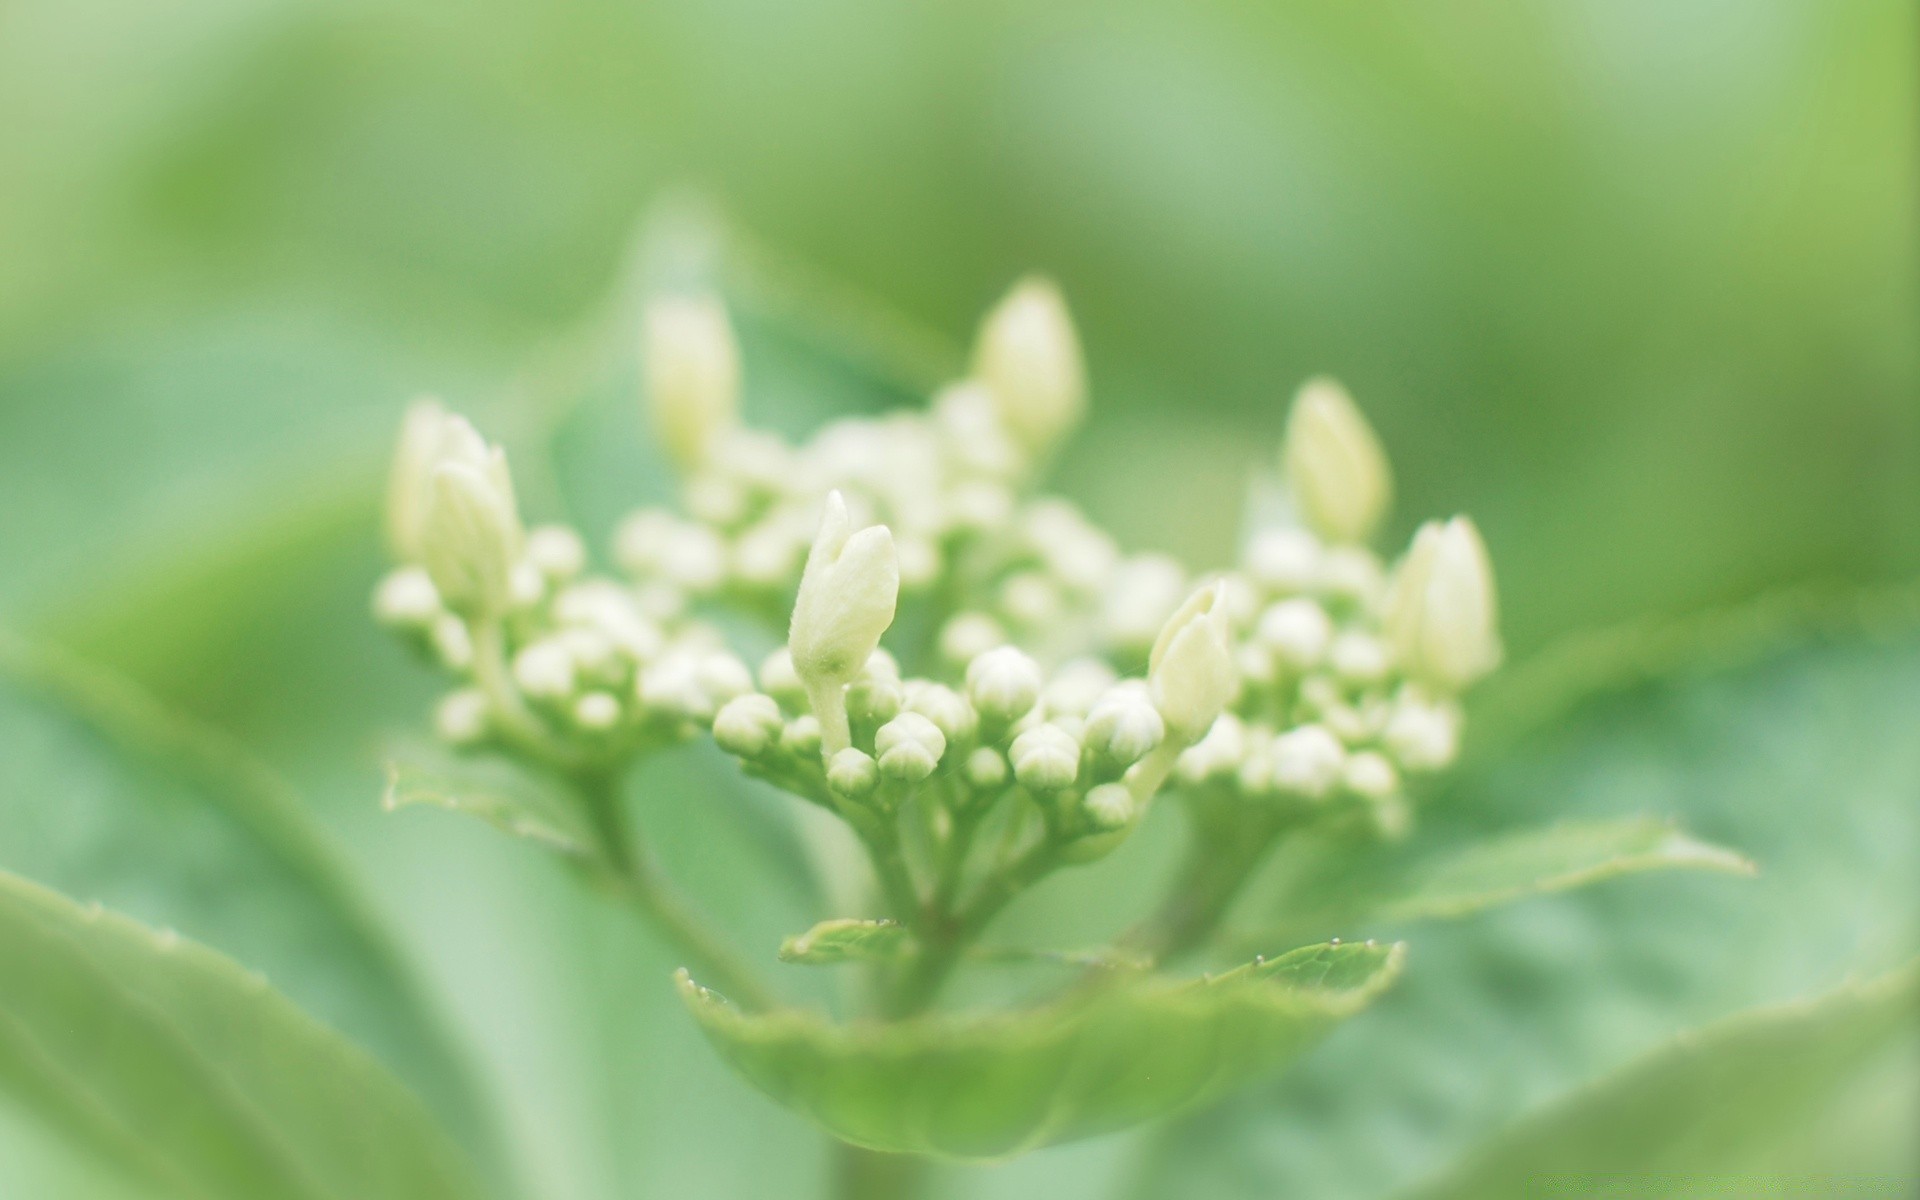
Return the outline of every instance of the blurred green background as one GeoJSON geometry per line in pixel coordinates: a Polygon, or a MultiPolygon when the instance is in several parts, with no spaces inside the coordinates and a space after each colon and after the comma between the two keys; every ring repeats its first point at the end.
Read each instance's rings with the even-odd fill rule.
{"type": "MultiPolygon", "coordinates": [[[[383,458],[404,398],[434,389],[538,454],[538,416],[576,400],[553,368],[626,268],[638,221],[661,194],[696,189],[747,234],[769,278],[830,281],[848,313],[882,306],[915,365],[955,365],[977,315],[1021,271],[1054,272],[1081,322],[1095,392],[1092,421],[1061,462],[1056,482],[1132,545],[1173,548],[1203,566],[1229,557],[1247,473],[1270,459],[1285,398],[1305,375],[1330,371],[1347,381],[1396,456],[1401,534],[1423,515],[1471,511],[1487,533],[1502,579],[1508,645],[1521,658],[1570,630],[1737,600],[1782,584],[1891,582],[1920,573],[1919,19],[1896,0],[1563,0],[1398,4],[718,2],[542,5],[271,0],[13,0],[0,6],[0,618],[78,647],[245,742],[293,779],[392,914],[508,1110],[514,1156],[544,1196],[739,1195],[818,1168],[812,1136],[721,1073],[660,987],[661,953],[543,864],[456,822],[376,813],[380,738],[421,714],[432,689],[364,620],[383,458]]],[[[668,487],[618,386],[562,420],[551,465],[523,465],[536,515],[570,507],[598,537],[621,508],[668,487]]],[[[713,764],[690,753],[650,776],[647,802],[677,872],[762,943],[799,926],[746,843],[709,846],[714,812],[658,798],[712,786],[713,764]]],[[[788,428],[877,392],[811,385],[818,347],[783,335],[772,303],[748,332],[749,411],[788,428]]],[[[1784,967],[1773,980],[1660,1009],[1593,1052],[1608,1063],[1678,1023],[1825,978],[1784,967]]],[[[1104,1143],[1042,1156],[990,1186],[1009,1194],[1127,1173],[1104,1143]]],[[[91,1195],[96,1182],[16,1130],[2,1137],[32,1195],[91,1195]]],[[[1369,1195],[1446,1157],[1416,1137],[1357,1174],[1300,1194],[1369,1195]]],[[[1473,1119],[1486,1126],[1557,1085],[1501,1074],[1473,1119]]],[[[1220,1194],[1260,1194],[1261,1168],[1247,1166],[1220,1194]]],[[[1911,807],[1891,766],[1875,778],[1902,815],[1911,807]]],[[[1904,814],[1872,836],[1910,837],[1904,814]]]]}

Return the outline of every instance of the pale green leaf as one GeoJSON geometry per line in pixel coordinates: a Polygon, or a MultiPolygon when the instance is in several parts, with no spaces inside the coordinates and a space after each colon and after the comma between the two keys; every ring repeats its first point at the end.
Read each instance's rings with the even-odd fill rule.
{"type": "Polygon", "coordinates": [[[1204,1102],[1291,1060],[1332,1026],[1362,1010],[1398,976],[1403,956],[1401,946],[1357,945],[1311,947],[1194,982],[1136,979],[1046,1008],[1011,1014],[924,1017],[898,1023],[839,1025],[798,1010],[751,1015],[681,975],[682,997],[721,1054],[756,1087],[845,1140],[874,1149],[968,1159],[997,1159],[1054,1143],[1129,1127],[1204,1102]]]}
{"type": "Polygon", "coordinates": [[[883,919],[875,920],[845,918],[822,921],[804,933],[784,939],[778,955],[783,962],[808,965],[832,965],[855,962],[876,962],[893,960],[901,954],[909,939],[908,931],[896,921],[883,919]]]}
{"type": "Polygon", "coordinates": [[[0,1085],[24,1098],[42,1118],[170,1193],[210,1200],[459,1200],[481,1195],[458,1151],[416,1098],[366,1054],[301,1011],[260,976],[201,945],[95,907],[85,907],[18,877],[0,873],[0,1085]]]}
{"type": "Polygon", "coordinates": [[[427,805],[476,817],[513,836],[520,837],[567,856],[582,859],[592,857],[593,837],[578,806],[552,785],[546,784],[510,763],[496,758],[461,758],[415,750],[390,758],[386,765],[387,780],[381,803],[389,813],[413,805],[427,805]]]}
{"type": "Polygon", "coordinates": [[[1836,1095],[1863,1066],[1913,1030],[1920,993],[1920,970],[1911,967],[1868,984],[1847,986],[1813,1000],[1745,1012],[1687,1035],[1508,1129],[1442,1179],[1411,1194],[1419,1200],[1525,1200],[1544,1195],[1617,1195],[1649,1200],[1702,1194],[1741,1196],[1807,1194],[1808,1179],[1779,1179],[1772,1166],[1773,1152],[1836,1095]]]}

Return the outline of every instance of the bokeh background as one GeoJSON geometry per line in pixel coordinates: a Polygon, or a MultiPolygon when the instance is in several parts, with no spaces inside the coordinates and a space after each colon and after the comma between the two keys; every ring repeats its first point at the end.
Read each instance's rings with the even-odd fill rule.
{"type": "MultiPolygon", "coordinates": [[[[235,736],[291,778],[398,925],[504,1104],[514,1158],[544,1198],[772,1194],[819,1168],[812,1135],[723,1074],[659,985],[662,955],[546,865],[455,821],[377,813],[379,740],[420,715],[433,689],[365,620],[384,456],[403,400],[426,389],[482,414],[530,464],[532,504],[604,532],[621,508],[668,491],[625,384],[569,368],[632,264],[648,212],[707,212],[743,250],[751,413],[789,428],[932,381],[957,365],[976,316],[1022,271],[1056,274],[1081,322],[1094,388],[1094,413],[1055,481],[1128,542],[1215,565],[1230,555],[1248,474],[1269,460],[1290,389],[1317,371],[1346,380],[1396,456],[1401,534],[1423,515],[1472,512],[1498,560],[1510,650],[1522,658],[1572,630],[1736,601],[1784,584],[1884,584],[1920,574],[1919,18],[1897,0],[1564,0],[1382,4],[978,2],[357,3],[352,0],[13,0],[0,6],[0,617],[129,673],[171,704],[235,736]]],[[[1391,1122],[1360,1116],[1313,1168],[1308,1139],[1252,1107],[1155,1161],[1223,1194],[1373,1195],[1446,1159],[1454,1142],[1566,1084],[1496,1055],[1391,1122]]],[[[1679,981],[1590,1046],[1594,1063],[1615,1062],[1689,1020],[1821,982],[1865,960],[1807,961],[1833,930],[1909,929],[1911,877],[1890,857],[1865,891],[1767,892],[1777,918],[1824,903],[1771,975],[1716,993],[1679,981]]],[[[732,810],[656,798],[723,786],[695,754],[650,776],[646,802],[686,882],[763,940],[793,927],[752,852],[703,831],[732,810]]],[[[1800,688],[1870,698],[1829,713],[1828,752],[1871,756],[1913,733],[1912,682],[1872,692],[1878,651],[1828,677],[1726,684],[1731,694],[1777,685],[1775,721],[1804,727],[1800,688]]],[[[1153,1173],[1109,1140],[974,1179],[984,1195],[1148,1179],[1153,1173]]],[[[0,1110],[0,1142],[33,1196],[88,1196],[99,1183],[0,1110]]],[[[1910,758],[1874,774],[1890,815],[1854,840],[1911,842],[1910,758]]],[[[1829,758],[1760,770],[1738,786],[1819,796],[1829,758]]],[[[1572,908],[1537,917],[1533,944],[1566,948],[1572,908]]],[[[1638,746],[1672,729],[1641,714],[1613,731],[1638,746]]],[[[1716,744],[1764,752],[1780,743],[1746,728],[1716,744]]]]}

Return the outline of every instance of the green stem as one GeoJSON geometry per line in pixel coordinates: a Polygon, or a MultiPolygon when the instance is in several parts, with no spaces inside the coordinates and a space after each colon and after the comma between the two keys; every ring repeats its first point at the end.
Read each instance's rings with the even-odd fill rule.
{"type": "Polygon", "coordinates": [[[918,1014],[929,1008],[968,948],[1011,901],[1059,865],[1062,845],[1051,835],[1016,860],[988,878],[961,912],[924,932],[921,953],[903,975],[888,1005],[888,1015],[897,1019],[918,1014]]]}
{"type": "Polygon", "coordinates": [[[775,1005],[771,992],[697,913],[668,886],[659,870],[631,830],[620,801],[618,777],[604,773],[589,773],[572,777],[597,834],[608,880],[687,961],[687,965],[706,983],[747,1009],[766,1009],[775,1005]]]}
{"type": "Polygon", "coordinates": [[[835,1142],[833,1196],[840,1200],[911,1200],[925,1194],[931,1177],[931,1162],[918,1156],[885,1153],[843,1142],[835,1142]]]}
{"type": "Polygon", "coordinates": [[[1286,824],[1279,818],[1268,816],[1259,820],[1198,828],[1180,881],[1161,909],[1121,939],[1120,945],[1156,963],[1177,959],[1194,951],[1215,932],[1286,824]]]}

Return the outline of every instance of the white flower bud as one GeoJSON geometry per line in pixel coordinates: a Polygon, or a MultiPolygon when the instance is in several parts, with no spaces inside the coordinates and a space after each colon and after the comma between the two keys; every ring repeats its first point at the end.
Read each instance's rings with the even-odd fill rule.
{"type": "Polygon", "coordinates": [[[1248,575],[1259,585],[1279,594],[1295,594],[1311,590],[1319,585],[1323,551],[1317,539],[1303,529],[1278,529],[1259,532],[1249,542],[1243,555],[1243,561],[1248,575]]]}
{"type": "Polygon", "coordinates": [[[886,722],[898,715],[906,703],[905,687],[895,674],[864,671],[846,688],[846,709],[851,717],[874,724],[886,722]]]}
{"type": "Polygon", "coordinates": [[[849,747],[834,754],[827,764],[826,777],[828,784],[834,791],[852,798],[859,798],[872,792],[878,781],[879,769],[873,757],[858,749],[849,747]]]}
{"type": "Polygon", "coordinates": [[[1297,395],[1288,419],[1283,459],[1287,480],[1309,524],[1325,538],[1338,543],[1361,543],[1371,536],[1390,505],[1392,486],[1387,460],[1378,439],[1344,388],[1332,379],[1318,378],[1306,382],[1297,395]]]}
{"type": "Polygon", "coordinates": [[[619,700],[611,694],[603,691],[593,691],[582,695],[574,704],[572,714],[574,722],[583,729],[593,732],[605,732],[615,727],[621,719],[622,712],[619,700]]]}
{"type": "Polygon", "coordinates": [[[990,390],[1002,427],[1031,454],[1048,450],[1080,422],[1086,403],[1084,372],[1078,340],[1059,291],[1052,282],[1037,277],[1021,280],[985,318],[974,351],[974,374],[990,390]]]}
{"type": "Polygon", "coordinates": [[[434,469],[421,536],[421,558],[446,607],[464,615],[496,617],[507,612],[513,603],[511,575],[523,551],[524,536],[502,452],[493,447],[482,466],[463,461],[445,462],[434,469]]]}
{"type": "Polygon", "coordinates": [[[946,737],[929,719],[917,713],[907,712],[901,714],[880,727],[875,736],[875,747],[880,771],[888,777],[906,782],[918,782],[932,774],[946,748],[946,737]]]}
{"type": "Polygon", "coordinates": [[[530,643],[515,655],[512,665],[513,678],[521,691],[534,698],[549,701],[557,701],[571,696],[577,686],[576,664],[566,643],[553,637],[530,643]]]}
{"type": "Polygon", "coordinates": [[[789,647],[797,674],[811,691],[848,684],[878,646],[880,637],[893,620],[899,588],[899,574],[891,534],[885,526],[873,526],[853,532],[844,497],[837,491],[829,493],[821,526],[804,569],[790,624],[789,647]]]}
{"type": "Polygon", "coordinates": [[[1396,701],[1381,737],[1384,746],[1404,770],[1411,772],[1436,771],[1450,764],[1457,753],[1459,734],[1459,711],[1451,705],[1429,703],[1404,693],[1396,701]]]}
{"type": "Polygon", "coordinates": [[[472,635],[466,623],[460,618],[450,613],[444,613],[433,621],[429,629],[429,640],[433,650],[442,665],[453,671],[464,672],[472,667],[474,655],[472,635]]]}
{"type": "Polygon", "coordinates": [[[1091,833],[1110,833],[1120,831],[1130,826],[1139,814],[1139,807],[1130,788],[1121,783],[1110,783],[1090,789],[1082,801],[1082,810],[1091,833]]]}
{"type": "Polygon", "coordinates": [[[1008,577],[999,589],[999,603],[1002,610],[1016,625],[1031,628],[1041,627],[1054,620],[1062,610],[1062,601],[1058,588],[1044,575],[1036,571],[1023,571],[1008,577]]]}
{"type": "Polygon", "coordinates": [[[1045,723],[1032,727],[1015,738],[1009,749],[1008,757],[1016,779],[1023,785],[1035,791],[1046,792],[1061,791],[1073,785],[1078,773],[1081,745],[1068,731],[1055,724],[1045,723]]]}
{"type": "Polygon", "coordinates": [[[696,681],[709,704],[716,707],[752,691],[753,681],[750,671],[742,661],[732,654],[724,652],[709,652],[697,658],[696,681]]]}
{"type": "Polygon", "coordinates": [[[786,523],[769,519],[744,530],[732,546],[733,573],[739,581],[752,587],[777,588],[786,585],[799,567],[806,545],[804,538],[796,538],[786,523]]]}
{"type": "Polygon", "coordinates": [[[1004,485],[983,480],[973,480],[957,483],[947,494],[947,506],[950,522],[956,528],[975,531],[990,530],[1004,524],[1012,512],[1014,497],[1004,485]]]}
{"type": "Polygon", "coordinates": [[[949,385],[934,398],[933,412],[943,447],[963,470],[984,475],[1002,477],[1011,475],[1019,468],[1020,456],[998,411],[995,394],[985,384],[971,380],[949,385]]]}
{"type": "Polygon", "coordinates": [[[1168,621],[1153,646],[1149,659],[1148,676],[1152,697],[1172,734],[1182,742],[1191,742],[1203,735],[1233,698],[1239,685],[1233,662],[1231,637],[1221,584],[1216,583],[1195,592],[1168,621]]]}
{"type": "Polygon", "coordinates": [[[527,561],[547,579],[560,583],[571,581],[585,569],[587,558],[586,547],[579,534],[567,526],[550,524],[537,527],[529,532],[526,545],[527,561]]]}
{"type": "Polygon", "coordinates": [[[956,665],[969,663],[978,656],[1007,642],[1007,634],[1003,627],[991,617],[979,612],[965,612],[952,617],[942,628],[938,639],[941,656],[947,661],[956,665]]]}
{"type": "Polygon", "coordinates": [[[684,509],[696,520],[706,525],[730,527],[739,522],[747,513],[750,501],[747,489],[737,480],[720,474],[702,473],[688,480],[682,490],[684,509]]]}
{"type": "Polygon", "coordinates": [[[1340,780],[1346,761],[1345,747],[1329,730],[1317,725],[1306,725],[1281,734],[1274,739],[1268,751],[1273,783],[1279,789],[1312,798],[1322,797],[1340,780]]]}
{"type": "Polygon", "coordinates": [[[1383,799],[1397,793],[1400,786],[1399,774],[1386,757],[1374,751],[1363,751],[1349,756],[1344,769],[1342,780],[1346,789],[1361,797],[1371,799],[1383,799]]]}
{"type": "Polygon", "coordinates": [[[991,747],[981,747],[970,753],[964,767],[966,779],[973,788],[982,791],[990,791],[1004,786],[1009,776],[1009,766],[1004,755],[991,747]]]}
{"type": "Polygon", "coordinates": [[[1342,634],[1333,641],[1329,654],[1329,663],[1337,677],[1343,682],[1358,687],[1370,686],[1385,681],[1392,664],[1390,650],[1381,639],[1360,632],[1348,632],[1342,634]]]}
{"type": "Polygon", "coordinates": [[[800,716],[787,723],[781,735],[780,742],[782,750],[798,758],[816,758],[821,752],[822,737],[820,721],[810,714],[800,716]]]}
{"type": "Polygon", "coordinates": [[[968,665],[966,672],[966,691],[975,708],[983,717],[999,722],[1011,722],[1026,714],[1038,701],[1043,683],[1041,670],[1034,660],[1016,647],[1002,646],[978,655],[968,665]]]}
{"type": "Polygon", "coordinates": [[[659,297],[648,304],[643,319],[644,373],[648,404],[656,433],[676,464],[684,470],[704,462],[716,438],[737,423],[741,372],[738,347],[724,306],[715,297],[659,297]]]}
{"type": "Polygon", "coordinates": [[[442,459],[442,447],[449,415],[437,400],[423,397],[410,405],[404,417],[390,473],[386,515],[386,530],[390,548],[397,560],[416,563],[422,556],[425,516],[430,497],[432,473],[442,459]]]}
{"type": "Polygon", "coordinates": [[[1360,546],[1334,546],[1325,553],[1319,586],[1324,594],[1349,600],[1369,609],[1374,608],[1381,597],[1385,584],[1383,567],[1373,551],[1360,546]]]}
{"type": "Polygon", "coordinates": [[[417,566],[406,566],[395,569],[381,580],[376,590],[373,608],[376,619],[386,626],[404,629],[426,629],[443,612],[438,594],[425,570],[417,566]]]}
{"type": "Polygon", "coordinates": [[[1130,680],[1111,689],[1087,714],[1084,735],[1088,748],[1119,765],[1131,765],[1159,745],[1165,736],[1165,723],[1153,704],[1145,684],[1137,680],[1130,680]]]}
{"type": "Polygon", "coordinates": [[[1117,681],[1116,673],[1105,661],[1095,658],[1083,657],[1070,660],[1058,668],[1042,693],[1042,701],[1049,715],[1085,716],[1106,690],[1117,681]]]}
{"type": "Polygon", "coordinates": [[[1208,779],[1233,773],[1237,769],[1247,753],[1247,731],[1240,719],[1232,713],[1223,713],[1204,736],[1179,757],[1175,766],[1181,779],[1190,784],[1198,784],[1208,779]]]}
{"type": "Polygon", "coordinates": [[[714,740],[722,750],[745,759],[756,758],[772,748],[782,733],[784,724],[779,707],[770,695],[750,693],[732,698],[716,713],[712,729],[714,740]]]}
{"type": "Polygon", "coordinates": [[[952,689],[938,684],[917,681],[907,686],[905,703],[908,710],[924,716],[936,725],[950,742],[971,740],[978,731],[978,715],[965,697],[952,689]]]}
{"type": "Polygon", "coordinates": [[[1501,657],[1493,576],[1485,546],[1470,518],[1456,517],[1444,524],[1431,522],[1421,527],[1404,561],[1396,572],[1386,613],[1386,629],[1404,672],[1449,693],[1460,691],[1494,668],[1501,657]]]}
{"type": "Polygon", "coordinates": [[[798,707],[805,702],[805,688],[793,666],[790,653],[783,647],[769,654],[761,663],[758,673],[760,688],[789,710],[798,707]]]}
{"type": "Polygon", "coordinates": [[[461,688],[446,694],[437,704],[434,714],[434,727],[439,737],[448,743],[458,746],[472,745],[486,736],[489,726],[489,706],[485,695],[478,688],[461,688]]]}
{"type": "Polygon", "coordinates": [[[938,578],[943,566],[941,554],[926,537],[909,536],[900,538],[896,545],[899,576],[903,587],[914,590],[926,587],[938,578]]]}
{"type": "Polygon", "coordinates": [[[1304,598],[1294,598],[1271,605],[1261,614],[1256,629],[1258,640],[1274,653],[1278,661],[1298,673],[1317,666],[1326,654],[1334,632],[1333,621],[1318,602],[1304,598]]]}

